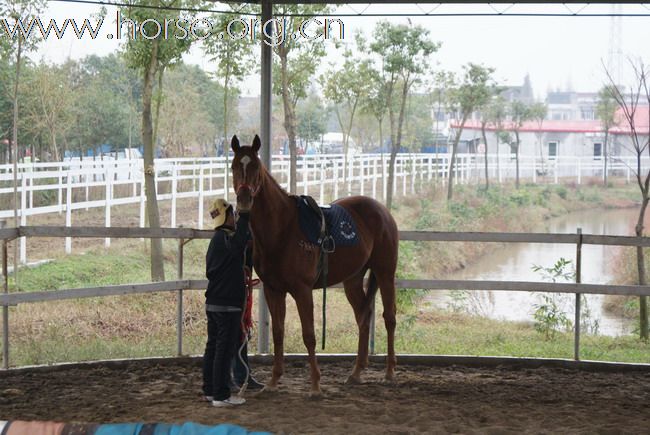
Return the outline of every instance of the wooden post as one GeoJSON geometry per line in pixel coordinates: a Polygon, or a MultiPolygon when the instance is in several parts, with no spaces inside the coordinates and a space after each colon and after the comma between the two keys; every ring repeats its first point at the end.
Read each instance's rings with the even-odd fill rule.
{"type": "Polygon", "coordinates": [[[577,184],[580,185],[581,183],[581,172],[582,174],[581,165],[581,160],[583,160],[579,157],[577,157],[577,166],[576,164],[577,170],[577,184]]]}
{"type": "Polygon", "coordinates": [[[363,155],[359,160],[359,168],[361,180],[361,189],[359,192],[360,195],[364,195],[366,191],[365,186],[366,182],[366,178],[364,173],[365,171],[364,164],[364,160],[363,155]]]}
{"type": "MultiPolygon", "coordinates": [[[[111,171],[110,166],[106,165],[105,188],[105,227],[111,227],[111,211],[112,191],[113,175],[111,171]]],[[[105,248],[109,248],[111,243],[110,237],[105,237],[105,248]]]]}
{"type": "Polygon", "coordinates": [[[309,174],[308,169],[307,160],[307,156],[303,155],[302,161],[301,162],[302,166],[302,170],[303,192],[304,195],[308,195],[309,174]]]}
{"type": "Polygon", "coordinates": [[[224,161],[224,166],[223,185],[223,198],[227,200],[228,200],[228,168],[226,163],[224,161]]]}
{"type": "MultiPolygon", "coordinates": [[[[177,295],[177,356],[181,356],[183,353],[183,295],[183,289],[179,289],[177,295]]],[[[180,238],[178,243],[177,262],[177,278],[179,281],[183,279],[183,255],[184,239],[180,238]]]]}
{"type": "Polygon", "coordinates": [[[199,229],[203,229],[204,196],[203,177],[203,166],[201,165],[199,169],[199,173],[198,186],[199,190],[198,199],[198,216],[197,220],[199,229]]]}
{"type": "Polygon", "coordinates": [[[347,191],[346,196],[351,196],[352,194],[352,182],[354,167],[353,169],[354,160],[350,157],[352,156],[348,156],[347,161],[348,165],[347,169],[348,173],[347,180],[347,191]]]}
{"type": "Polygon", "coordinates": [[[178,178],[178,168],[175,163],[172,170],[172,180],[171,203],[171,227],[176,227],[176,206],[177,200],[178,178]]]}
{"type": "MultiPolygon", "coordinates": [[[[20,226],[26,226],[27,223],[26,218],[27,210],[26,203],[26,199],[27,181],[26,172],[22,173],[21,187],[20,220],[20,226]]],[[[20,264],[27,264],[26,241],[26,237],[20,237],[20,264]]]]}
{"type": "MultiPolygon", "coordinates": [[[[581,295],[580,293],[576,293],[575,310],[574,344],[574,358],[577,362],[580,358],[580,329],[581,295]]],[[[576,275],[575,280],[577,284],[581,283],[581,264],[582,234],[582,228],[577,228],[578,239],[576,257],[576,275]]]]}
{"type": "MultiPolygon", "coordinates": [[[[8,306],[3,306],[3,368],[8,370],[9,364],[9,315],[8,306]]],[[[2,251],[2,263],[3,285],[3,290],[5,294],[8,294],[8,259],[7,240],[3,240],[2,251]]]]}
{"type": "Polygon", "coordinates": [[[320,168],[320,189],[319,193],[320,197],[320,204],[324,204],[324,194],[325,176],[325,172],[323,160],[320,160],[319,164],[320,168]]]}
{"type": "Polygon", "coordinates": [[[384,204],[387,200],[387,172],[386,174],[387,169],[382,155],[381,167],[382,173],[382,180],[383,198],[384,204]]]}
{"type": "Polygon", "coordinates": [[[58,185],[58,202],[59,214],[61,214],[63,210],[63,203],[62,196],[63,188],[62,190],[63,177],[62,173],[63,169],[63,164],[58,167],[59,174],[58,185]]]}
{"type": "Polygon", "coordinates": [[[339,194],[338,189],[338,182],[339,164],[338,159],[334,159],[333,162],[333,173],[334,193],[334,200],[338,198],[339,194]]]}
{"type": "MultiPolygon", "coordinates": [[[[87,205],[87,204],[89,201],[89,194],[88,175],[89,173],[87,169],[84,176],[85,184],[86,184],[85,189],[86,210],[87,211],[89,210],[89,208],[87,205]]],[[[135,186],[134,188],[134,197],[135,195],[135,186]]]]}
{"type": "MultiPolygon", "coordinates": [[[[66,193],[67,191],[66,200],[66,227],[71,227],[71,218],[72,196],[72,178],[69,170],[66,177],[67,185],[66,193]]],[[[65,242],[65,250],[66,254],[70,254],[72,245],[71,237],[66,237],[65,242]]]]}
{"type": "Polygon", "coordinates": [[[377,160],[375,156],[372,157],[373,165],[372,188],[372,197],[377,200],[377,176],[378,178],[377,169],[377,160]]]}

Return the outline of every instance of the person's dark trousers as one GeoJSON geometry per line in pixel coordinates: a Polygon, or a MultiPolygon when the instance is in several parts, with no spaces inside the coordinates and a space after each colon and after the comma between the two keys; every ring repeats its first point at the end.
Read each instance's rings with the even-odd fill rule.
{"type": "Polygon", "coordinates": [[[203,391],[206,396],[213,396],[214,400],[224,400],[230,397],[230,377],[231,365],[235,350],[235,345],[239,342],[241,330],[240,325],[241,312],[215,312],[207,311],[208,336],[203,361],[203,391]]]}
{"type": "Polygon", "coordinates": [[[238,349],[241,345],[241,341],[236,345],[235,352],[233,368],[233,379],[235,383],[240,387],[244,382],[246,380],[247,372],[246,368],[250,366],[248,362],[247,344],[244,344],[240,354],[244,362],[244,364],[237,354],[238,349]]]}

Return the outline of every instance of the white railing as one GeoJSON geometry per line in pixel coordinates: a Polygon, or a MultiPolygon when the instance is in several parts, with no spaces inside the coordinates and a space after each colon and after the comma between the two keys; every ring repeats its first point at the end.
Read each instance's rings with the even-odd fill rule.
{"type": "MultiPolygon", "coordinates": [[[[142,160],[106,160],[69,161],[56,163],[22,163],[18,165],[17,182],[19,226],[28,225],[28,217],[51,213],[65,214],[65,226],[72,227],[72,211],[103,207],[105,227],[111,226],[111,208],[117,205],[139,204],[139,226],[145,227],[145,201],[142,166],[142,160]]],[[[346,169],[343,155],[307,155],[299,157],[297,172],[297,194],[309,194],[322,203],[353,194],[367,195],[379,200],[386,200],[389,154],[362,154],[349,157],[346,169]]],[[[231,186],[230,170],[225,158],[176,158],[155,160],[158,201],[171,201],[170,214],[171,227],[176,227],[177,199],[197,198],[197,228],[204,228],[204,199],[227,196],[223,186],[231,186]]],[[[520,178],[537,183],[558,183],[560,179],[569,179],[581,184],[583,177],[603,177],[604,161],[591,158],[563,157],[542,162],[536,156],[520,156],[520,178]]],[[[397,154],[393,195],[415,194],[417,187],[433,183],[447,183],[450,154],[397,154]]],[[[483,155],[459,154],[454,169],[455,183],[483,183],[485,162],[483,155]]],[[[0,165],[0,203],[5,206],[0,211],[0,220],[11,220],[14,215],[12,196],[14,191],[13,165],[0,165]]],[[[516,176],[515,161],[510,155],[488,155],[489,176],[495,181],[511,180],[516,176]]],[[[636,161],[633,157],[610,159],[608,166],[608,176],[624,177],[629,182],[634,175],[636,161]]],[[[289,156],[275,155],[272,162],[272,173],[285,189],[289,186],[289,156]]],[[[20,239],[20,262],[26,263],[26,240],[20,239]]],[[[71,252],[71,238],[66,238],[66,252],[71,252]]],[[[650,160],[643,159],[644,170],[650,167],[650,160]]],[[[106,246],[110,245],[110,238],[106,238],[106,246]]]]}

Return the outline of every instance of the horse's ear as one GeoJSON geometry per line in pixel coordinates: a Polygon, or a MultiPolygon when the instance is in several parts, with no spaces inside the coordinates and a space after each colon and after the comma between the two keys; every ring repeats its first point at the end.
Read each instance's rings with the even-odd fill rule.
{"type": "Polygon", "coordinates": [[[252,148],[255,153],[257,153],[261,147],[261,141],[260,137],[256,134],[253,140],[252,147],[252,148]]]}
{"type": "Polygon", "coordinates": [[[233,151],[234,152],[236,153],[240,148],[240,144],[238,139],[236,135],[233,135],[231,142],[231,147],[233,151]]]}

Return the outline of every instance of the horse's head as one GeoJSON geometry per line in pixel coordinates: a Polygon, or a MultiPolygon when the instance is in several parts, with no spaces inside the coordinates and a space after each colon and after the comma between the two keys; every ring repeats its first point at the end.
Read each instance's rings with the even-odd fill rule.
{"type": "Polygon", "coordinates": [[[236,135],[231,139],[231,145],[234,155],[231,166],[233,177],[233,187],[235,191],[237,199],[237,206],[250,209],[253,204],[254,197],[258,193],[261,186],[262,178],[262,163],[258,155],[258,152],[261,146],[261,141],[258,135],[256,135],[251,146],[241,146],[236,135]]]}

